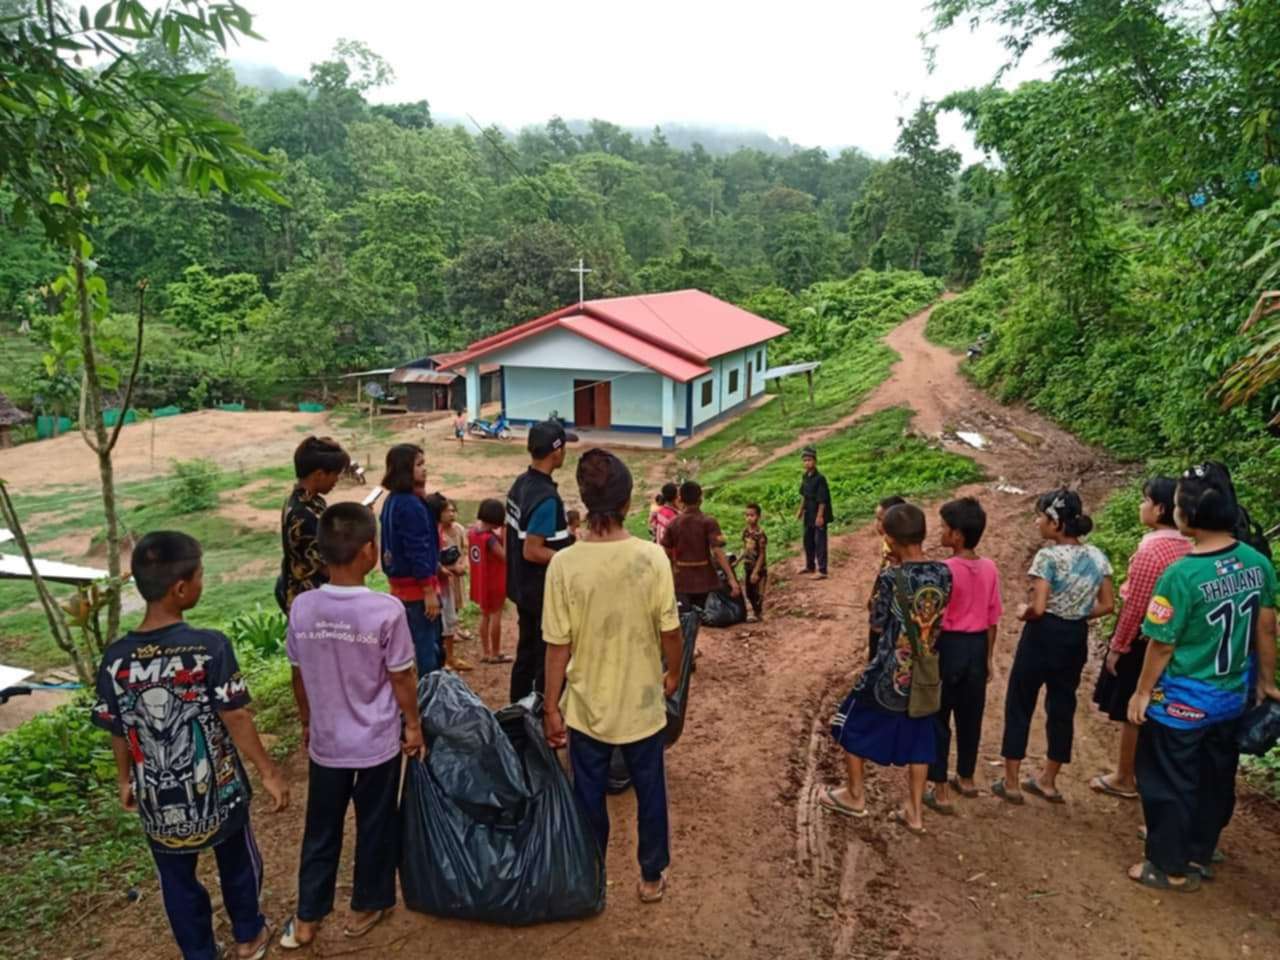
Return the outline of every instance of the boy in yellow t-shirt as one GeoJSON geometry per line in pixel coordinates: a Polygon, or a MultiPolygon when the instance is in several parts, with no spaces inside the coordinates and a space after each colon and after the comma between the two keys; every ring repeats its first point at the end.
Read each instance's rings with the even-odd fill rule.
{"type": "Polygon", "coordinates": [[[548,742],[554,747],[568,745],[576,792],[603,851],[607,846],[609,828],[606,795],[609,764],[614,748],[621,748],[634,784],[638,809],[639,857],[642,876],[638,891],[642,903],[661,901],[665,891],[665,870],[669,863],[667,802],[664,766],[665,697],[675,692],[680,680],[682,641],[670,562],[661,546],[632,537],[623,525],[631,501],[632,479],[624,463],[604,450],[590,450],[582,456],[576,473],[590,537],[555,555],[547,570],[542,627],[547,646],[544,724],[548,742]]]}

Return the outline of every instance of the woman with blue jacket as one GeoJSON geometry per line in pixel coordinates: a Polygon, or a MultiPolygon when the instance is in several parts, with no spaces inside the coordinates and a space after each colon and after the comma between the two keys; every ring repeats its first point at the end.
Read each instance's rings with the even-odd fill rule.
{"type": "Polygon", "coordinates": [[[419,674],[424,675],[443,666],[444,656],[441,630],[439,582],[437,577],[439,544],[436,520],[414,488],[421,489],[426,479],[425,455],[422,448],[414,444],[399,444],[388,450],[382,486],[389,492],[381,513],[382,567],[388,580],[391,594],[403,602],[414,643],[419,674]]]}

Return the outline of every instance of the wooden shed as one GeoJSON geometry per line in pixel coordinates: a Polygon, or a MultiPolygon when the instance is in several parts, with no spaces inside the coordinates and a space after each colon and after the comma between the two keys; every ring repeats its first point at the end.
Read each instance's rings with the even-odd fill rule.
{"type": "MultiPolygon", "coordinates": [[[[466,377],[460,372],[448,367],[461,353],[438,354],[417,359],[394,369],[388,379],[397,393],[403,391],[406,408],[412,412],[467,410],[466,377]]],[[[489,364],[481,368],[479,404],[501,401],[501,371],[497,364],[489,364]]]]}

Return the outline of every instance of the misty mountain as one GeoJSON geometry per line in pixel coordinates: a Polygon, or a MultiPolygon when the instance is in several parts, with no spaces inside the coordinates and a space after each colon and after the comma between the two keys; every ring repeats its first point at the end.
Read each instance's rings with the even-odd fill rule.
{"type": "MultiPolygon", "coordinates": [[[[787,156],[804,148],[783,137],[774,137],[762,131],[719,127],[709,124],[694,124],[674,122],[658,124],[671,147],[680,150],[690,150],[696,142],[712,155],[724,155],[743,148],[758,150],[772,156],[787,156]]],[[[302,83],[303,77],[286,73],[274,66],[233,60],[231,66],[238,83],[270,93],[295,87],[302,83]]],[[[440,126],[461,126],[474,133],[474,126],[464,114],[432,112],[433,121],[440,126]]],[[[652,134],[653,127],[632,126],[622,128],[639,140],[647,142],[652,134]]],[[[584,119],[565,120],[567,125],[576,135],[589,131],[589,121],[584,119]]],[[[513,139],[518,131],[500,124],[498,126],[508,138],[513,139]]]]}

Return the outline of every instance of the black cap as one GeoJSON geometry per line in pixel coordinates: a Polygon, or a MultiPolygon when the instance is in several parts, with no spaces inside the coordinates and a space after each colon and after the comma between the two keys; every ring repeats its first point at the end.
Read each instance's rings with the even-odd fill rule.
{"type": "Polygon", "coordinates": [[[817,451],[815,447],[811,446],[805,446],[801,452],[802,459],[810,458],[816,461],[817,459],[817,451]]]}
{"type": "Polygon", "coordinates": [[[559,422],[553,421],[544,421],[533,424],[529,430],[527,444],[528,451],[534,459],[542,459],[550,455],[568,443],[577,442],[579,438],[576,434],[567,432],[559,422]]]}

